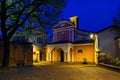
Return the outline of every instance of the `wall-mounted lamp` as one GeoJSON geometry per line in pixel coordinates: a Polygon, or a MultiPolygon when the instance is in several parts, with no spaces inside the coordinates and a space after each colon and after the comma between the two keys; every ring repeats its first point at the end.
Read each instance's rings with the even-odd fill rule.
{"type": "Polygon", "coordinates": [[[98,47],[98,35],[96,34],[91,33],[90,36],[90,38],[94,40],[94,59],[96,64],[98,64],[98,59],[97,58],[99,54],[97,53],[101,51],[100,50],[98,47]]]}

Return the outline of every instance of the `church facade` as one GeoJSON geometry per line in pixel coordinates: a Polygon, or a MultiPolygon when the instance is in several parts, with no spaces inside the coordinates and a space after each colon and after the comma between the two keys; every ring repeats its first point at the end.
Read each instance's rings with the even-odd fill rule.
{"type": "Polygon", "coordinates": [[[53,29],[53,39],[51,43],[47,44],[46,49],[46,61],[57,62],[83,62],[84,60],[85,59],[86,59],[88,63],[89,62],[96,63],[96,55],[94,51],[94,45],[93,40],[89,37],[90,33],[90,32],[78,29],[78,22],[77,24],[78,19],[77,16],[75,16],[70,18],[70,21],[64,20],[61,21],[56,24],[53,29]]]}

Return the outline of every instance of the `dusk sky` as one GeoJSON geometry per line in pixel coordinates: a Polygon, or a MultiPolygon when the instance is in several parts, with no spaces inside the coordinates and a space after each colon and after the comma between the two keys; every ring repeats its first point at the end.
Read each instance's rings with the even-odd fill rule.
{"type": "Polygon", "coordinates": [[[79,18],[79,28],[83,30],[94,31],[94,32],[105,28],[106,27],[110,26],[112,24],[112,20],[115,16],[116,18],[117,11],[118,13],[118,9],[120,6],[120,0],[68,0],[68,2],[65,9],[64,10],[62,16],[65,19],[69,19],[69,17],[74,16],[78,16],[79,18]]]}

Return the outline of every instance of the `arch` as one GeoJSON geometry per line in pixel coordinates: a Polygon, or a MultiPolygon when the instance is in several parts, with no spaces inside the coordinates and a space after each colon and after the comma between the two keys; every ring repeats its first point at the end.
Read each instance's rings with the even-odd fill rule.
{"type": "Polygon", "coordinates": [[[54,62],[64,62],[64,50],[63,52],[62,48],[55,47],[51,52],[51,61],[54,62]]]}
{"type": "Polygon", "coordinates": [[[46,59],[45,49],[44,48],[41,48],[40,52],[39,50],[39,57],[40,61],[45,61],[46,59]]]}
{"type": "Polygon", "coordinates": [[[43,55],[41,51],[40,52],[40,61],[42,61],[42,57],[43,55]]]}
{"type": "Polygon", "coordinates": [[[60,52],[60,57],[61,57],[60,61],[63,62],[64,62],[64,51],[62,49],[60,52]]]}

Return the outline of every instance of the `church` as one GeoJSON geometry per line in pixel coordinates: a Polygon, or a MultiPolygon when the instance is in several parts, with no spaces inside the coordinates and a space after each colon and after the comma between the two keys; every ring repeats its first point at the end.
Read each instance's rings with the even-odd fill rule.
{"type": "MultiPolygon", "coordinates": [[[[114,24],[106,28],[95,33],[92,33],[94,36],[95,37],[91,38],[91,32],[79,29],[78,23],[78,19],[80,19],[76,16],[74,16],[69,19],[71,20],[62,20],[58,22],[54,27],[53,25],[53,34],[52,41],[49,43],[47,43],[48,35],[42,28],[38,28],[31,31],[31,33],[35,33],[28,38],[25,38],[27,37],[20,35],[22,34],[18,35],[17,34],[12,38],[11,43],[10,49],[11,49],[10,55],[10,59],[9,66],[14,66],[18,64],[18,63],[22,61],[24,64],[25,65],[33,65],[34,62],[44,61],[51,62],[81,62],[81,63],[85,61],[98,64],[98,56],[102,55],[106,55],[108,58],[113,59],[117,58],[120,59],[120,35],[115,32],[112,28],[113,28],[116,26],[118,26],[119,25],[114,23],[114,24]]],[[[3,50],[2,39],[0,39],[0,50],[3,54],[3,50]]],[[[1,66],[2,58],[2,54],[0,54],[0,64],[1,66]]]]}
{"type": "Polygon", "coordinates": [[[71,20],[63,20],[57,23],[53,28],[53,38],[52,42],[46,45],[46,61],[57,62],[83,62],[85,58],[88,61],[86,62],[96,63],[97,61],[96,55],[94,49],[94,40],[91,39],[90,36],[91,33],[87,31],[83,30],[80,30],[78,25],[78,17],[76,16],[74,16],[69,19],[71,20]]]}

